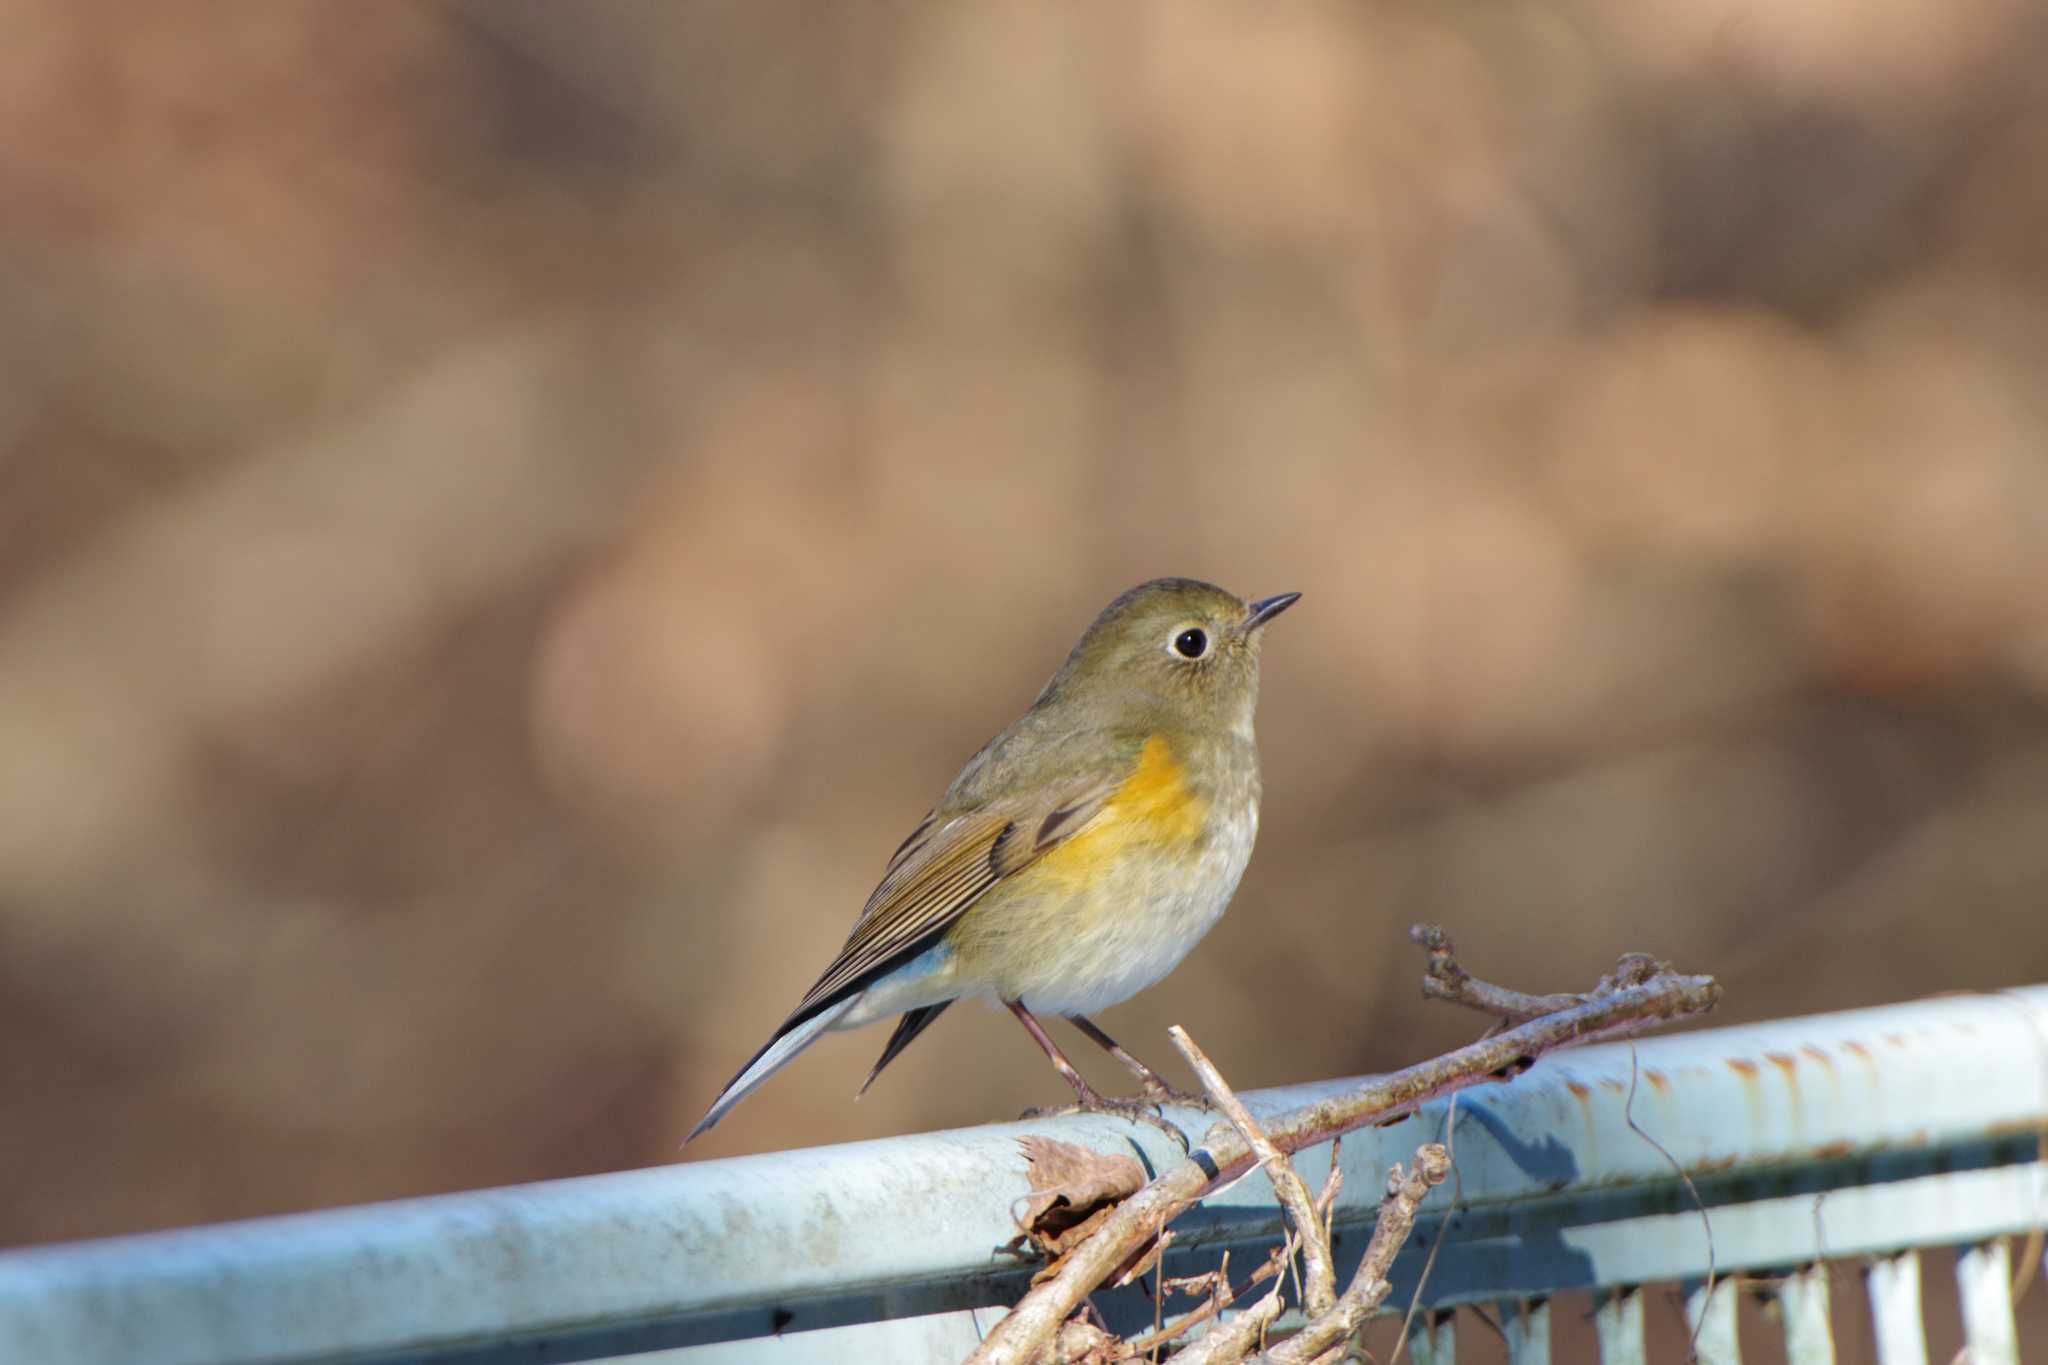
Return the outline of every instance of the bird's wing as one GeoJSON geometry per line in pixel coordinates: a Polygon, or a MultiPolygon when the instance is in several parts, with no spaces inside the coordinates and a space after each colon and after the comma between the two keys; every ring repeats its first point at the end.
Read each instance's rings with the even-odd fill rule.
{"type": "Polygon", "coordinates": [[[1100,813],[1121,784],[1116,777],[1074,783],[1050,795],[1002,797],[979,808],[949,816],[930,813],[898,850],[838,955],[790,1016],[791,1025],[825,1007],[928,946],[983,894],[1075,835],[1100,813]]]}
{"type": "MultiPolygon", "coordinates": [[[[1072,783],[1052,794],[1033,798],[1009,795],[957,814],[930,813],[894,856],[839,954],[772,1038],[720,1094],[689,1136],[693,1140],[713,1126],[749,1093],[805,1049],[849,1008],[857,991],[925,949],[985,892],[1076,834],[1101,813],[1122,783],[1121,775],[1072,783]]],[[[944,1003],[908,1011],[876,1068],[876,1073],[940,1014],[944,1003]]]]}

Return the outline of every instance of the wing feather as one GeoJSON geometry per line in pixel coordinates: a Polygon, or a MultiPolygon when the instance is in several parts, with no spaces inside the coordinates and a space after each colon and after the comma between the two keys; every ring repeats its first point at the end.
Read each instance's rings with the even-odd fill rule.
{"type": "Polygon", "coordinates": [[[1053,797],[999,799],[979,809],[943,820],[930,813],[893,857],[883,879],[869,899],[841,951],[790,1016],[791,1024],[825,1008],[928,947],[988,890],[1080,832],[1104,808],[1121,782],[1118,778],[1073,785],[1053,797]]]}

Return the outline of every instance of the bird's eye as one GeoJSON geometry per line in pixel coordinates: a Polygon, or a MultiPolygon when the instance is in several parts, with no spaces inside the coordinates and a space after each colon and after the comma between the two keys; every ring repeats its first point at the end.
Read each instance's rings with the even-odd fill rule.
{"type": "Polygon", "coordinates": [[[1172,641],[1172,649],[1184,658],[1192,660],[1201,658],[1209,650],[1209,637],[1202,629],[1192,627],[1180,631],[1172,641]]]}

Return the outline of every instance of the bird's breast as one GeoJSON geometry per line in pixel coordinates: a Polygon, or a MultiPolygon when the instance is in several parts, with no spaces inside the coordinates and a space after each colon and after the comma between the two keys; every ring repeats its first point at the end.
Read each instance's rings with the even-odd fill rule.
{"type": "Polygon", "coordinates": [[[988,980],[996,994],[1051,1011],[1087,1013],[1126,998],[1168,974],[1221,917],[1245,869],[1258,831],[1258,791],[1255,761],[1221,768],[1199,753],[1186,762],[1164,738],[1148,740],[1132,774],[1088,826],[1008,881],[963,921],[955,938],[973,975],[988,980]]]}
{"type": "Polygon", "coordinates": [[[1049,888],[1062,882],[1083,885],[1103,876],[1114,876],[1119,866],[1131,858],[1185,857],[1208,839],[1215,800],[1193,777],[1165,739],[1155,736],[1145,743],[1136,767],[1093,821],[1060,846],[1049,852],[1032,871],[1039,873],[1049,888]]]}

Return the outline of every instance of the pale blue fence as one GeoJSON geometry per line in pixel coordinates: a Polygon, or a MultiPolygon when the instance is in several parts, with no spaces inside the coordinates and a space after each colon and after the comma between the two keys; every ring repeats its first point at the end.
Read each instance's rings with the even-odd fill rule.
{"type": "MultiPolygon", "coordinates": [[[[1159,1133],[1108,1120],[1073,1117],[690,1165],[0,1254],[0,1362],[40,1365],[252,1365],[256,1362],[659,1362],[958,1361],[1032,1270],[1001,1250],[1026,1181],[1015,1138],[1033,1130],[1166,1163],[1179,1154],[1159,1133]]],[[[1920,1318],[1921,1248],[1957,1247],[1962,1309],[1974,1365],[2018,1362],[2011,1281],[2028,1233],[2048,1223],[2048,986],[1591,1047],[1552,1056],[1512,1083],[1461,1095],[1453,1138],[1457,1180],[1434,1195],[1397,1276],[1395,1301],[1406,1303],[1426,1248],[1442,1240],[1423,1302],[1498,1304],[1517,1361],[1548,1361],[1549,1295],[1591,1289],[1604,1361],[1643,1361],[1643,1286],[1688,1285],[1703,1360],[1734,1361],[1734,1292],[1702,1293],[1708,1273],[1772,1272],[1790,1357],[1832,1361],[1829,1295],[1859,1285],[1884,1365],[1948,1360],[1958,1342],[1930,1356],[1920,1318]],[[1691,1173],[1703,1214],[1672,1163],[1691,1173]]],[[[1180,1219],[1170,1275],[1274,1243],[1280,1218],[1263,1178],[1250,1178],[1180,1219]]],[[[1360,1255],[1387,1168],[1443,1127],[1443,1107],[1345,1140],[1337,1252],[1360,1255]]],[[[1454,1358],[1449,1325],[1421,1317],[1413,1344],[1422,1365],[1454,1358]]],[[[1135,1289],[1096,1297],[1115,1324],[1151,1323],[1151,1302],[1135,1289]]],[[[1292,1107],[1330,1085],[1248,1094],[1255,1110],[1292,1107]]],[[[1312,1187],[1327,1169],[1325,1148],[1298,1161],[1312,1187]]],[[[1181,1115],[1198,1134],[1210,1118],[1181,1115]]]]}

